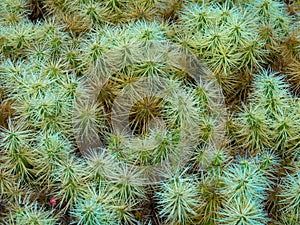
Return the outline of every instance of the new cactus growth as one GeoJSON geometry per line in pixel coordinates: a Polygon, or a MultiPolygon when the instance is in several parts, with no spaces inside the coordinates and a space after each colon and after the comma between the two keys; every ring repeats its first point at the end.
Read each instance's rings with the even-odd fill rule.
{"type": "Polygon", "coordinates": [[[62,224],[94,225],[101,224],[144,224],[209,225],[230,224],[234,225],[299,224],[300,99],[300,45],[299,24],[300,4],[296,1],[262,0],[211,0],[207,1],[179,0],[1,0],[0,6],[0,223],[29,225],[62,224]]]}

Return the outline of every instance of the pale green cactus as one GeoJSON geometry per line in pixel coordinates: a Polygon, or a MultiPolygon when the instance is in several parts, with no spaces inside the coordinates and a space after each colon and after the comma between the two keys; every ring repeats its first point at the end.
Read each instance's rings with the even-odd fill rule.
{"type": "Polygon", "coordinates": [[[158,201],[159,211],[159,215],[165,217],[167,223],[176,224],[193,224],[193,217],[197,216],[197,210],[201,205],[201,200],[199,191],[197,188],[197,182],[194,177],[186,176],[182,173],[179,172],[168,179],[161,181],[158,188],[159,188],[155,195],[158,201]]]}
{"type": "Polygon", "coordinates": [[[2,0],[0,4],[0,162],[0,221],[5,224],[187,224],[236,224],[245,225],[275,223],[294,225],[299,224],[299,202],[298,189],[300,106],[299,95],[300,65],[299,4],[295,1],[253,0],[149,0],[2,0]]]}

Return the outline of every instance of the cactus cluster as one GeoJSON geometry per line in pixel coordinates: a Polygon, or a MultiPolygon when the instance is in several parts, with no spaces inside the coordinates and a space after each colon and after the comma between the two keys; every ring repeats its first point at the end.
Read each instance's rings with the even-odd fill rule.
{"type": "Polygon", "coordinates": [[[296,225],[300,223],[300,98],[300,6],[298,1],[259,0],[7,0],[1,0],[0,6],[0,223],[21,225],[76,224],[80,225],[135,224],[216,225],[220,224],[245,225],[258,225],[277,224],[296,225]]]}

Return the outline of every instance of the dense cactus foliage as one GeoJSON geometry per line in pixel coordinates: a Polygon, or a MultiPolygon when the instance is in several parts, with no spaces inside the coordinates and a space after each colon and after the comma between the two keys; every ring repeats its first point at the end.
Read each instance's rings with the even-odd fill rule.
{"type": "Polygon", "coordinates": [[[192,224],[215,225],[219,224],[248,225],[282,224],[295,225],[300,224],[300,173],[299,169],[300,145],[300,1],[256,0],[64,0],[1,0],[0,6],[0,223],[21,225],[70,224],[86,225],[129,224],[168,224],[187,225],[192,224]]]}

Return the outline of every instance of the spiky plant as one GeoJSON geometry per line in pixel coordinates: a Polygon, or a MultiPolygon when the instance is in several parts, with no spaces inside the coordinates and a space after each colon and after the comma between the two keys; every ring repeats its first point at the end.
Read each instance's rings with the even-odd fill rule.
{"type": "Polygon", "coordinates": [[[66,72],[64,63],[61,59],[55,60],[57,59],[48,59],[41,62],[39,62],[39,61],[35,63],[38,64],[40,63],[41,66],[40,67],[43,72],[46,76],[47,77],[49,77],[49,79],[56,79],[61,77],[65,77],[66,72]]]}
{"type": "Polygon", "coordinates": [[[7,56],[13,58],[24,57],[25,50],[28,45],[32,42],[34,37],[35,37],[35,28],[32,22],[30,21],[22,20],[18,25],[14,25],[7,27],[1,30],[3,31],[5,35],[6,36],[2,38],[6,41],[4,41],[2,49],[7,56]]]}
{"type": "MultiPolygon", "coordinates": [[[[126,4],[127,2],[128,4],[128,0],[106,0],[103,2],[105,6],[109,9],[109,12],[117,17],[118,16],[120,16],[119,12],[120,14],[124,8],[126,4]]],[[[120,17],[118,18],[114,18],[116,19],[120,19],[120,17]]]]}
{"type": "Polygon", "coordinates": [[[44,43],[36,42],[31,44],[30,44],[26,50],[26,55],[29,56],[31,60],[35,60],[34,59],[38,61],[40,60],[44,60],[49,56],[50,52],[47,45],[44,43]]]}
{"type": "Polygon", "coordinates": [[[260,167],[261,172],[262,171],[268,176],[272,178],[273,178],[273,174],[272,173],[276,172],[276,170],[280,165],[281,160],[280,159],[278,155],[279,154],[276,154],[274,150],[264,150],[259,156],[258,154],[255,161],[256,161],[260,167]]]}
{"type": "Polygon", "coordinates": [[[279,150],[277,151],[283,152],[283,156],[284,155],[289,158],[289,157],[293,156],[293,152],[292,150],[295,143],[293,140],[298,136],[297,128],[299,123],[299,118],[293,108],[293,102],[290,102],[290,108],[293,110],[287,109],[288,110],[282,109],[282,113],[276,116],[276,120],[272,123],[273,135],[274,141],[273,148],[279,150]]]}
{"type": "Polygon", "coordinates": [[[118,224],[118,222],[114,213],[114,212],[109,210],[110,206],[106,206],[107,202],[102,198],[103,193],[100,192],[108,190],[100,188],[96,189],[90,188],[88,192],[84,198],[80,198],[75,204],[71,211],[71,215],[75,218],[71,223],[71,224],[75,224],[82,225],[80,224],[95,225],[118,224]]]}
{"type": "Polygon", "coordinates": [[[83,199],[79,201],[75,204],[74,208],[71,213],[71,214],[77,219],[71,223],[80,225],[81,224],[94,225],[115,224],[117,223],[110,222],[111,218],[110,219],[111,215],[103,209],[101,203],[94,199],[83,199]]]}
{"type": "Polygon", "coordinates": [[[155,194],[155,198],[157,199],[159,208],[159,215],[164,218],[167,223],[176,224],[189,224],[193,223],[193,219],[197,214],[197,210],[201,205],[201,200],[199,191],[197,188],[197,182],[193,176],[189,176],[182,173],[176,173],[172,175],[174,176],[160,182],[158,188],[159,188],[155,194]]]}
{"type": "Polygon", "coordinates": [[[161,116],[161,112],[163,107],[163,102],[162,98],[157,98],[153,96],[148,96],[150,97],[145,97],[139,101],[135,103],[131,110],[131,112],[129,116],[131,121],[130,120],[130,125],[135,133],[146,133],[151,125],[151,121],[152,123],[157,117],[161,116]]]}
{"type": "Polygon", "coordinates": [[[280,38],[273,29],[271,24],[269,23],[265,23],[267,24],[262,24],[262,25],[258,27],[256,32],[259,36],[261,41],[262,40],[264,43],[264,48],[270,51],[271,54],[272,52],[272,57],[274,57],[279,54],[276,49],[279,45],[281,41],[280,38]]]}
{"type": "Polygon", "coordinates": [[[300,175],[299,170],[296,169],[295,173],[293,174],[288,174],[287,177],[286,177],[281,180],[280,187],[279,197],[280,199],[279,203],[281,207],[281,215],[283,220],[289,221],[289,224],[296,224],[300,222],[299,216],[300,214],[300,195],[299,191],[300,185],[300,175]]]}
{"type": "Polygon", "coordinates": [[[24,146],[24,145],[28,145],[28,141],[32,138],[30,135],[30,131],[23,129],[26,127],[25,124],[15,124],[9,117],[8,122],[8,128],[2,128],[1,135],[1,146],[2,150],[7,152],[14,151],[24,146]]]}
{"type": "Polygon", "coordinates": [[[36,98],[45,95],[47,91],[49,91],[55,80],[56,79],[54,79],[42,74],[42,71],[34,71],[33,68],[27,67],[27,73],[24,73],[25,71],[20,74],[10,73],[11,72],[5,73],[5,74],[9,76],[13,76],[11,78],[13,82],[11,83],[7,83],[7,86],[6,86],[11,93],[11,96],[15,99],[20,96],[20,92],[26,92],[26,95],[24,95],[24,98],[28,96],[29,97],[34,97],[36,98]],[[32,69],[31,71],[29,70],[32,69]]]}
{"type": "Polygon", "coordinates": [[[266,191],[270,189],[271,181],[267,177],[265,172],[259,168],[259,166],[253,163],[246,160],[242,163],[238,164],[234,164],[230,166],[224,170],[224,174],[221,178],[221,182],[223,183],[223,187],[219,191],[224,195],[226,195],[229,200],[235,199],[239,199],[240,201],[252,199],[258,201],[264,200],[266,197],[266,191]]]}
{"type": "Polygon", "coordinates": [[[226,1],[222,2],[218,2],[215,4],[217,16],[217,21],[222,24],[224,24],[228,22],[233,16],[234,18],[234,14],[239,11],[240,8],[236,7],[237,6],[233,4],[232,5],[230,1],[226,1]]]}
{"type": "Polygon", "coordinates": [[[271,70],[267,70],[263,69],[256,75],[253,84],[254,90],[252,94],[253,102],[259,103],[265,109],[267,114],[272,116],[273,115],[282,113],[281,111],[286,107],[289,100],[290,94],[288,88],[289,88],[288,84],[283,81],[284,77],[277,72],[271,70]]]}
{"type": "Polygon", "coordinates": [[[288,80],[291,85],[293,89],[296,93],[300,93],[299,78],[300,80],[300,69],[299,71],[300,65],[300,60],[298,60],[292,59],[285,68],[284,71],[286,74],[288,78],[288,80]]]}
{"type": "Polygon", "coordinates": [[[53,225],[57,224],[58,220],[58,216],[54,214],[54,210],[46,210],[45,206],[40,205],[37,201],[30,201],[29,197],[26,198],[22,204],[17,203],[12,206],[10,210],[9,214],[5,220],[4,219],[4,224],[11,225],[16,225],[20,224],[29,225],[42,225],[46,224],[49,225],[53,225]]]}
{"type": "Polygon", "coordinates": [[[53,177],[55,185],[54,186],[54,192],[53,196],[60,201],[58,204],[62,209],[65,212],[81,197],[83,196],[87,189],[88,184],[87,179],[84,172],[85,168],[83,161],[78,159],[71,155],[68,159],[57,164],[55,171],[50,175],[53,177]]]}
{"type": "MultiPolygon", "coordinates": [[[[80,50],[84,53],[83,54],[79,56],[83,64],[89,65],[91,63],[95,64],[95,68],[102,67],[106,68],[106,63],[108,63],[104,60],[108,60],[105,57],[110,47],[108,38],[107,37],[103,35],[103,30],[101,33],[98,29],[94,31],[96,32],[95,33],[91,33],[87,39],[84,39],[80,46],[80,50]]],[[[105,32],[109,32],[109,29],[108,31],[105,32]]],[[[108,29],[108,27],[105,28],[108,29]]]]}
{"type": "Polygon", "coordinates": [[[79,78],[77,78],[75,74],[68,74],[68,75],[57,80],[57,81],[60,85],[60,86],[64,91],[64,92],[66,99],[70,99],[71,102],[76,99],[82,98],[88,90],[87,89],[84,84],[83,80],[79,78]]]}
{"type": "MultiPolygon", "coordinates": [[[[224,36],[226,35],[224,34],[228,32],[228,27],[223,25],[221,26],[217,24],[213,23],[215,24],[210,25],[206,28],[205,29],[203,34],[202,35],[199,31],[196,35],[197,41],[199,39],[198,44],[194,44],[200,48],[200,52],[203,52],[204,57],[208,59],[209,59],[212,54],[216,54],[216,56],[220,54],[222,55],[225,52],[229,50],[229,45],[225,43],[229,43],[230,40],[228,36],[224,36]]],[[[230,52],[231,52],[235,49],[231,47],[230,52]]],[[[217,67],[213,67],[211,68],[215,68],[217,67]]]]}
{"type": "Polygon", "coordinates": [[[42,0],[42,4],[43,4],[45,11],[46,9],[46,14],[53,15],[61,15],[59,14],[64,13],[69,12],[71,3],[71,1],[67,0],[42,0]]]}
{"type": "Polygon", "coordinates": [[[11,170],[13,174],[17,175],[17,178],[22,181],[26,179],[32,179],[36,171],[34,167],[37,156],[36,152],[31,150],[31,146],[32,136],[30,135],[30,131],[25,129],[25,124],[20,123],[16,124],[9,119],[8,122],[8,128],[2,128],[1,135],[1,145],[4,154],[2,158],[2,163],[4,164],[4,168],[11,170]]]}
{"type": "Polygon", "coordinates": [[[135,1],[130,1],[126,8],[126,12],[125,10],[126,15],[124,19],[125,21],[129,20],[130,21],[143,21],[141,20],[151,21],[155,19],[159,19],[158,12],[158,10],[156,6],[155,1],[147,1],[133,0],[135,1]]]}
{"type": "Polygon", "coordinates": [[[151,131],[150,136],[155,140],[157,144],[153,150],[152,164],[155,164],[163,162],[165,160],[171,160],[176,158],[178,154],[177,151],[179,150],[176,148],[176,144],[178,144],[178,136],[179,136],[176,132],[172,133],[169,132],[165,130],[157,129],[155,129],[151,131]]]}
{"type": "Polygon", "coordinates": [[[132,137],[127,140],[125,144],[126,146],[123,151],[125,156],[124,160],[128,163],[135,165],[139,165],[149,167],[168,161],[173,160],[178,157],[178,150],[176,146],[178,143],[178,134],[169,132],[165,129],[161,128],[155,128],[150,130],[147,134],[140,137],[132,137]]]}
{"type": "Polygon", "coordinates": [[[30,125],[35,129],[39,129],[43,132],[47,133],[52,132],[59,132],[62,127],[66,128],[65,131],[69,130],[68,127],[70,128],[70,121],[68,121],[70,110],[70,102],[66,101],[64,103],[61,97],[62,92],[58,91],[54,93],[48,90],[44,96],[25,96],[17,97],[15,102],[14,107],[18,113],[18,117],[20,121],[27,123],[30,121],[35,121],[35,123],[30,125]]]}
{"type": "Polygon", "coordinates": [[[262,1],[255,1],[251,4],[249,6],[253,8],[256,15],[260,17],[263,22],[266,21],[268,21],[273,17],[279,14],[280,16],[283,12],[284,14],[284,4],[283,4],[280,2],[273,0],[264,0],[262,1]]]}
{"type": "MultiPolygon", "coordinates": [[[[32,193],[33,193],[33,189],[32,187],[33,185],[30,186],[26,183],[17,181],[10,189],[7,195],[4,199],[7,201],[8,208],[14,208],[14,206],[22,206],[23,203],[26,202],[26,198],[29,198],[32,193]]],[[[3,216],[5,216],[4,214],[3,216]]]]}
{"type": "Polygon", "coordinates": [[[28,1],[24,0],[5,0],[0,2],[0,19],[1,17],[0,23],[6,25],[10,25],[18,23],[25,19],[30,14],[28,1]]]}
{"type": "MultiPolygon", "coordinates": [[[[153,22],[149,22],[142,20],[143,21],[138,21],[134,23],[131,23],[126,27],[127,31],[132,30],[132,33],[128,35],[136,36],[138,42],[140,42],[142,50],[147,54],[143,54],[143,58],[141,62],[140,70],[146,69],[143,63],[145,63],[149,67],[152,63],[154,67],[154,72],[158,73],[163,71],[160,69],[166,67],[162,61],[156,60],[152,59],[159,59],[163,58],[159,54],[160,54],[167,49],[168,46],[166,42],[168,41],[167,36],[167,32],[169,28],[168,25],[163,22],[159,22],[155,19],[153,22]],[[159,53],[154,56],[156,50],[159,53]],[[160,47],[163,49],[155,49],[160,47]],[[162,45],[158,44],[162,43],[162,45]]],[[[150,73],[146,73],[145,75],[155,75],[148,69],[150,73]]],[[[142,71],[139,73],[143,74],[147,71],[147,70],[143,73],[142,71]]],[[[138,67],[140,65],[134,65],[138,67]]]]}
{"type": "Polygon", "coordinates": [[[250,31],[251,31],[254,24],[253,18],[251,18],[251,13],[247,10],[241,11],[241,8],[238,8],[234,9],[230,16],[227,20],[226,24],[228,27],[228,29],[230,41],[233,45],[234,46],[238,47],[242,47],[248,43],[251,39],[253,35],[250,31]]]}
{"type": "Polygon", "coordinates": [[[30,128],[39,129],[45,132],[58,132],[63,126],[67,130],[69,125],[68,118],[70,117],[71,107],[71,99],[68,93],[64,93],[64,89],[61,88],[60,80],[56,78],[50,78],[47,74],[43,74],[43,68],[37,68],[33,65],[28,64],[21,61],[15,65],[11,62],[7,61],[8,68],[1,73],[5,74],[9,79],[6,80],[5,85],[7,91],[10,99],[14,101],[13,108],[15,109],[18,119],[24,123],[30,123],[30,128]],[[22,64],[27,65],[26,72],[18,69],[22,64]],[[32,120],[35,120],[35,123],[31,123],[32,120]]]}
{"type": "Polygon", "coordinates": [[[91,27],[94,26],[96,27],[100,25],[106,20],[105,17],[107,17],[107,9],[104,5],[99,2],[92,0],[87,0],[89,1],[80,2],[77,6],[73,7],[72,8],[73,12],[70,12],[70,14],[78,14],[79,18],[82,18],[82,23],[85,23],[87,27],[91,27]]]}
{"type": "Polygon", "coordinates": [[[64,217],[52,222],[42,204],[51,199],[47,206],[70,217],[70,224],[147,224],[150,218],[156,224],[265,224],[269,222],[263,209],[263,205],[274,220],[269,223],[299,224],[298,206],[295,180],[298,175],[300,109],[297,94],[299,51],[299,7],[295,1],[259,0],[250,1],[232,0],[189,1],[185,0],[74,0],[2,0],[0,4],[0,115],[1,122],[0,143],[1,164],[0,169],[0,211],[9,214],[1,223],[12,224],[40,224],[64,223],[64,217]],[[234,110],[239,107],[241,98],[245,102],[239,111],[234,113],[230,139],[224,143],[225,100],[234,110]],[[285,170],[289,175],[276,185],[278,178],[285,170]],[[27,205],[20,197],[28,194],[32,197],[27,205]],[[266,67],[287,73],[287,77],[271,70],[266,67]],[[285,80],[294,86],[291,92],[285,80]],[[160,174],[154,174],[153,170],[159,170],[160,174]],[[252,88],[248,88],[254,77],[252,88]],[[213,73],[207,74],[208,67],[213,73]],[[155,207],[148,216],[151,207],[155,207]],[[115,112],[116,105],[120,110],[115,112]]]}
{"type": "Polygon", "coordinates": [[[120,128],[117,129],[124,129],[117,124],[127,122],[125,129],[130,129],[134,133],[141,134],[145,134],[153,124],[162,114],[164,103],[163,98],[159,95],[163,93],[161,93],[159,85],[160,80],[155,78],[142,78],[137,75],[132,69],[126,69],[126,72],[121,74],[117,77],[113,79],[115,83],[116,88],[120,89],[120,93],[114,102],[112,110],[112,122],[120,128]]]}
{"type": "Polygon", "coordinates": [[[197,223],[204,224],[216,224],[219,217],[218,213],[220,210],[224,200],[224,196],[221,195],[218,190],[220,186],[219,176],[215,174],[217,173],[211,172],[213,173],[209,172],[206,174],[201,174],[201,180],[199,184],[199,190],[201,194],[201,198],[203,203],[198,209],[197,212],[198,214],[196,218],[197,223]]]}
{"type": "Polygon", "coordinates": [[[138,223],[138,221],[135,217],[135,212],[136,212],[141,208],[138,208],[137,202],[126,201],[122,200],[115,200],[112,205],[111,208],[115,213],[117,221],[119,221],[119,223],[127,225],[134,224],[138,223]]]}
{"type": "Polygon", "coordinates": [[[74,108],[73,126],[75,131],[75,135],[76,135],[79,141],[83,141],[92,142],[99,138],[98,137],[100,131],[103,127],[104,119],[105,118],[103,110],[99,105],[97,102],[93,102],[93,99],[85,99],[76,102],[74,108]]]}
{"type": "Polygon", "coordinates": [[[120,69],[127,67],[125,66],[131,65],[137,63],[141,59],[140,57],[143,53],[142,49],[140,47],[141,43],[137,40],[137,36],[134,36],[132,32],[128,29],[125,27],[118,27],[115,29],[113,29],[113,31],[110,35],[110,39],[113,43],[114,45],[109,54],[108,57],[114,60],[113,62],[113,66],[120,69]]]}
{"type": "Polygon", "coordinates": [[[80,59],[80,51],[79,47],[80,43],[82,40],[82,38],[81,37],[75,38],[74,36],[71,42],[71,43],[63,47],[62,56],[61,54],[62,62],[63,62],[62,65],[68,70],[66,71],[70,71],[74,72],[75,75],[78,75],[80,71],[81,73],[82,62],[80,59]]]}
{"type": "Polygon", "coordinates": [[[190,3],[192,4],[187,4],[182,12],[180,12],[179,17],[179,24],[183,26],[188,31],[193,33],[194,32],[201,31],[205,28],[214,23],[215,15],[214,16],[214,11],[212,7],[209,7],[204,4],[201,5],[196,3],[190,3]]]}
{"type": "Polygon", "coordinates": [[[268,58],[269,51],[263,48],[264,44],[264,42],[260,40],[258,36],[252,36],[248,41],[241,46],[240,51],[242,52],[241,59],[242,64],[241,68],[245,69],[244,70],[252,72],[258,69],[261,69],[264,64],[266,63],[266,59],[268,58]]]}
{"type": "Polygon", "coordinates": [[[282,53],[281,53],[284,58],[284,61],[288,62],[290,59],[296,57],[296,59],[300,60],[300,33],[298,28],[299,24],[299,21],[292,24],[292,29],[291,31],[284,41],[281,46],[282,53]]]}
{"type": "MultiPolygon", "coordinates": [[[[263,146],[270,147],[277,149],[287,155],[292,152],[289,148],[294,145],[293,141],[297,135],[296,129],[298,122],[298,117],[296,111],[296,105],[289,90],[289,85],[283,81],[284,77],[270,70],[263,69],[260,73],[256,74],[252,85],[253,91],[250,96],[248,120],[249,124],[252,123],[252,127],[248,127],[247,132],[252,131],[254,136],[257,140],[256,141],[252,140],[252,149],[255,147],[257,149],[262,149],[263,146]],[[250,110],[254,110],[251,114],[250,110]],[[262,138],[266,140],[258,140],[262,138]]],[[[236,133],[241,136],[245,130],[241,129],[236,133]]],[[[248,138],[245,144],[251,140],[248,133],[248,138]]],[[[235,119],[235,121],[243,121],[239,119],[235,119]]],[[[245,127],[244,121],[243,126],[245,127]]]]}
{"type": "Polygon", "coordinates": [[[248,199],[247,199],[236,198],[231,201],[227,201],[224,206],[219,213],[220,219],[218,219],[218,224],[239,225],[265,225],[270,220],[267,218],[267,214],[264,211],[260,204],[259,204],[254,200],[250,198],[248,199]]]}
{"type": "Polygon", "coordinates": [[[0,168],[0,196],[3,198],[5,198],[10,192],[13,186],[17,186],[17,177],[10,172],[12,171],[10,171],[2,165],[0,168]]]}
{"type": "Polygon", "coordinates": [[[25,73],[25,72],[28,67],[24,66],[26,65],[23,61],[19,60],[14,62],[12,59],[6,59],[8,60],[3,60],[1,63],[1,78],[2,86],[6,88],[6,89],[10,89],[13,86],[17,84],[17,77],[21,76],[21,74],[25,73]],[[2,79],[5,77],[7,79],[2,79]]]}
{"type": "Polygon", "coordinates": [[[167,21],[172,20],[176,20],[180,11],[183,7],[184,6],[184,2],[180,0],[174,0],[168,1],[164,0],[162,1],[155,1],[156,7],[158,8],[160,15],[161,19],[163,19],[167,21]]]}
{"type": "Polygon", "coordinates": [[[35,39],[37,42],[41,42],[45,43],[48,48],[50,52],[50,56],[48,57],[53,57],[57,59],[61,57],[58,55],[62,53],[62,48],[67,45],[69,40],[70,40],[70,35],[67,33],[62,31],[66,28],[64,24],[60,24],[55,21],[56,17],[50,17],[45,20],[45,22],[41,23],[38,24],[38,29],[36,30],[36,34],[35,39]]]}
{"type": "Polygon", "coordinates": [[[147,180],[148,179],[144,178],[143,171],[140,171],[139,169],[121,162],[111,173],[107,179],[113,185],[111,193],[113,198],[114,198],[119,202],[133,202],[138,201],[144,198],[145,198],[145,187],[147,180]]]}
{"type": "Polygon", "coordinates": [[[221,144],[222,140],[223,142],[224,131],[222,125],[220,126],[221,121],[219,121],[215,118],[211,117],[203,116],[200,121],[199,124],[199,144],[198,142],[199,145],[209,143],[221,144]]]}
{"type": "MultiPolygon", "coordinates": [[[[208,60],[208,64],[214,73],[219,74],[223,74],[228,76],[231,73],[239,69],[239,65],[240,61],[241,53],[238,52],[230,46],[228,45],[224,45],[221,43],[216,43],[216,46],[212,49],[208,51],[213,52],[207,57],[211,58],[208,60]],[[214,48],[218,50],[215,51],[214,53],[214,48]]],[[[218,37],[223,37],[222,33],[217,35],[221,35],[218,37]]]]}
{"type": "Polygon", "coordinates": [[[214,158],[215,150],[214,148],[211,148],[211,146],[204,145],[204,147],[197,147],[194,152],[193,150],[192,156],[192,160],[195,164],[196,167],[200,169],[198,170],[205,170],[210,166],[213,159],[214,158]]]}
{"type": "Polygon", "coordinates": [[[126,141],[126,147],[124,150],[124,156],[126,156],[126,158],[124,159],[127,163],[131,163],[133,165],[140,165],[147,166],[152,165],[152,159],[153,161],[152,153],[154,150],[159,144],[156,139],[151,136],[148,135],[143,137],[137,138],[138,137],[128,138],[130,139],[126,141]]]}
{"type": "Polygon", "coordinates": [[[248,149],[251,151],[256,151],[264,148],[270,146],[269,122],[265,117],[265,111],[259,108],[259,105],[255,105],[251,104],[248,106],[244,105],[242,110],[233,120],[236,127],[235,130],[235,136],[238,143],[246,149],[248,149]]]}
{"type": "Polygon", "coordinates": [[[261,25],[254,28],[256,29],[262,40],[266,43],[265,47],[276,51],[276,47],[280,44],[288,33],[290,29],[290,24],[291,20],[286,11],[285,10],[285,6],[282,2],[273,0],[264,0],[262,1],[254,1],[248,5],[250,11],[251,8],[255,16],[257,16],[261,25]]]}
{"type": "Polygon", "coordinates": [[[212,144],[205,144],[202,146],[197,146],[197,147],[192,153],[191,161],[192,159],[192,161],[199,170],[202,171],[212,172],[212,174],[217,173],[214,175],[221,175],[222,172],[224,168],[226,168],[227,163],[229,162],[231,158],[226,151],[226,149],[222,149],[218,148],[212,144]]]}
{"type": "Polygon", "coordinates": [[[199,116],[196,97],[193,91],[191,90],[186,90],[188,91],[182,90],[184,91],[174,91],[170,96],[168,95],[165,100],[166,104],[164,108],[163,113],[167,119],[167,123],[169,127],[183,128],[192,127],[196,125],[194,124],[199,124],[200,117],[199,116]]]}
{"type": "Polygon", "coordinates": [[[72,147],[68,140],[60,133],[55,133],[57,134],[42,135],[36,138],[37,143],[36,150],[39,154],[39,158],[38,163],[36,166],[37,170],[38,181],[42,184],[49,184],[47,185],[53,184],[54,180],[51,173],[54,173],[59,166],[58,165],[66,161],[72,152],[72,147]]]}
{"type": "Polygon", "coordinates": [[[216,90],[212,91],[213,88],[214,90],[217,85],[217,83],[215,79],[208,79],[205,84],[201,78],[198,84],[194,89],[194,93],[198,102],[198,104],[199,110],[201,114],[207,114],[212,117],[215,116],[214,113],[219,113],[219,105],[224,103],[224,98],[221,92],[221,89],[216,90]]]}
{"type": "MultiPolygon", "coordinates": [[[[289,138],[288,142],[286,143],[287,147],[284,150],[284,155],[288,156],[289,159],[294,159],[292,160],[298,161],[299,153],[299,143],[300,137],[299,133],[295,133],[293,132],[295,127],[299,126],[300,119],[298,115],[299,115],[299,98],[296,103],[296,107],[294,113],[294,114],[290,119],[295,121],[291,122],[292,126],[289,133],[292,134],[289,138]]],[[[297,162],[293,162],[295,163],[297,162]]]]}
{"type": "Polygon", "coordinates": [[[98,148],[100,149],[93,149],[88,152],[85,156],[87,167],[88,175],[91,180],[96,183],[100,183],[101,181],[105,181],[111,172],[115,169],[116,163],[113,157],[108,152],[106,149],[102,149],[98,148]]]}
{"type": "Polygon", "coordinates": [[[55,16],[48,16],[50,17],[46,17],[44,22],[39,22],[36,24],[39,29],[37,31],[38,36],[37,36],[39,41],[40,39],[38,38],[43,38],[50,37],[47,35],[54,35],[54,34],[58,35],[63,36],[64,34],[65,25],[61,23],[57,23],[56,18],[55,16]]]}

